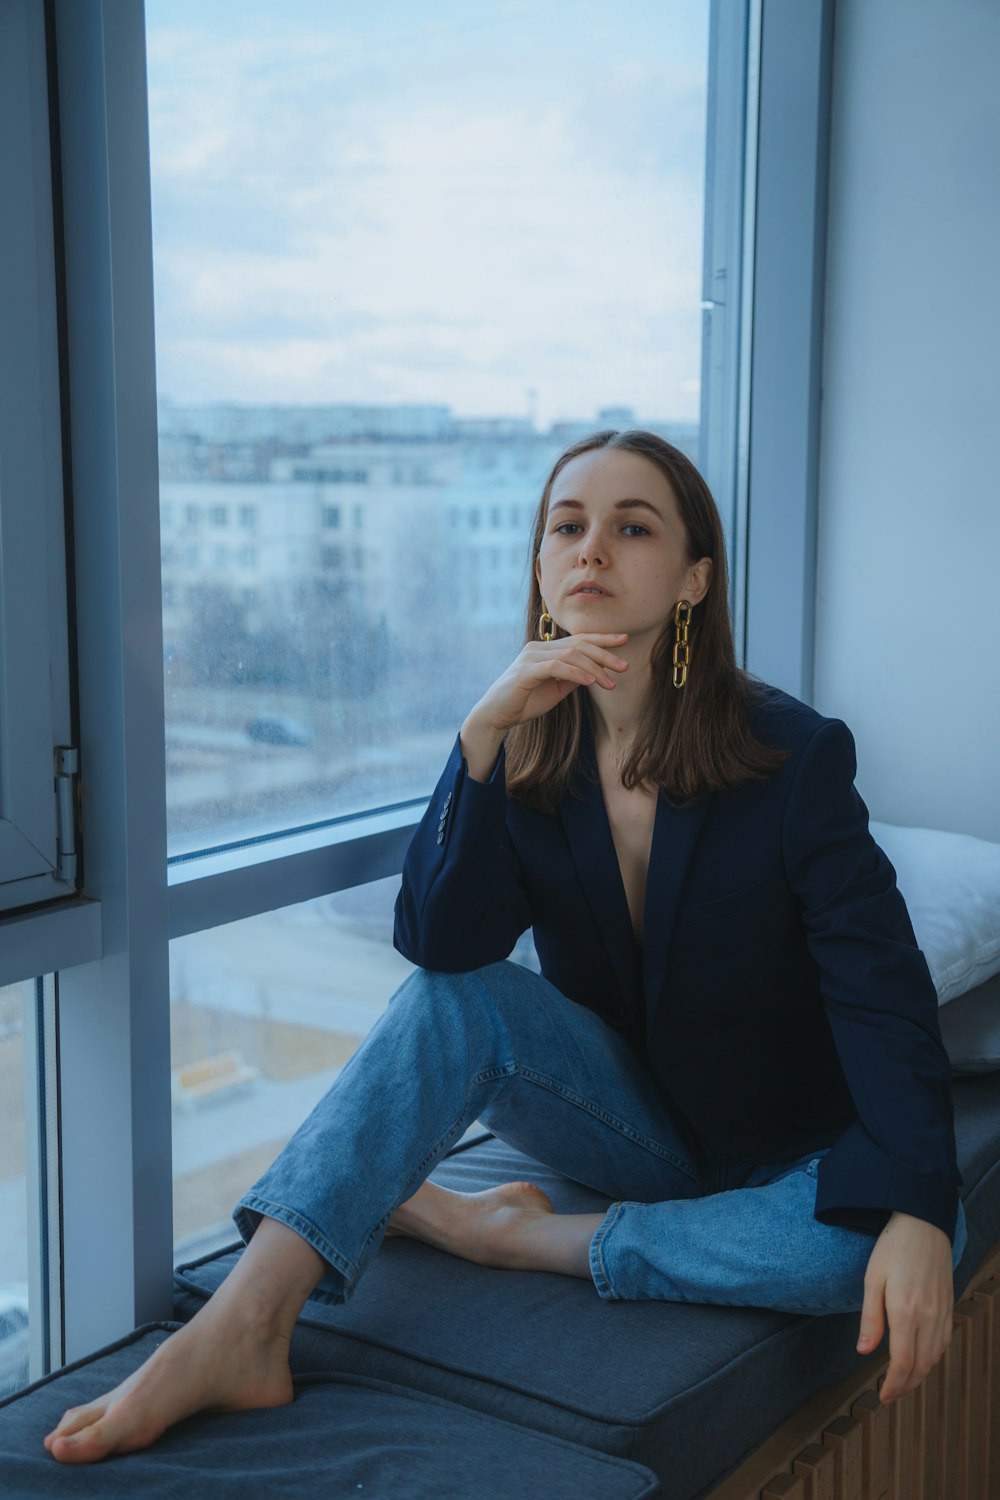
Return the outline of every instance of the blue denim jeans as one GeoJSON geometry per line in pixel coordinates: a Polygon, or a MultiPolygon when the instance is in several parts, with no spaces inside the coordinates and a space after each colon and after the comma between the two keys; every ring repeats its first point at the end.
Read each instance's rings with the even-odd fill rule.
{"type": "MultiPolygon", "coordinates": [[[[590,1267],[596,1290],[604,1299],[655,1299],[767,1307],[794,1312],[823,1313],[861,1309],[864,1273],[876,1236],[821,1224],[813,1216],[820,1149],[798,1159],[762,1165],[743,1162],[704,1147],[676,1115],[626,1041],[592,1012],[571,1002],[542,977],[507,961],[461,975],[416,970],[397,990],[384,1013],[330,1090],[233,1212],[240,1233],[247,1242],[263,1215],[290,1226],[320,1253],[329,1268],[314,1295],[335,1304],[345,1302],[382,1239],[388,1220],[477,1118],[504,1142],[614,1200],[591,1242],[590,1267]]],[[[960,1208],[953,1257],[956,1266],[966,1242],[964,1215],[960,1208]]]]}

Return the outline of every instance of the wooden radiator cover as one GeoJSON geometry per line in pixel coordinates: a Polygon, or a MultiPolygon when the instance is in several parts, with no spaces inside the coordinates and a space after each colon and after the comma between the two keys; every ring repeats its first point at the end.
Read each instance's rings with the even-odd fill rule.
{"type": "Polygon", "coordinates": [[[952,1341],[942,1358],[917,1389],[883,1407],[877,1395],[888,1369],[889,1354],[812,1398],[708,1496],[705,1500],[1000,1500],[1000,1241],[996,1242],[955,1307],[952,1341]]]}

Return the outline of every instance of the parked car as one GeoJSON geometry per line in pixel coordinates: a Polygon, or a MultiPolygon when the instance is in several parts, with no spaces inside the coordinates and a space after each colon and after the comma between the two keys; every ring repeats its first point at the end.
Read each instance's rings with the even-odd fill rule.
{"type": "Polygon", "coordinates": [[[304,746],[311,743],[312,737],[310,730],[300,722],[289,716],[277,714],[263,714],[250,719],[246,725],[246,734],[252,741],[269,744],[292,746],[304,746]]]}

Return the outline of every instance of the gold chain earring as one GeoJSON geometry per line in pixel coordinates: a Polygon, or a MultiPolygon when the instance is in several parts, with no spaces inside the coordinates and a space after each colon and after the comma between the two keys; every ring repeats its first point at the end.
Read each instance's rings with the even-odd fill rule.
{"type": "Polygon", "coordinates": [[[542,641],[550,641],[555,639],[555,624],[552,616],[548,611],[547,606],[543,597],[542,602],[542,613],[539,621],[539,625],[538,629],[539,637],[542,641]]]}
{"type": "Polygon", "coordinates": [[[688,639],[688,628],[691,617],[691,604],[683,599],[676,602],[674,618],[676,635],[673,647],[673,686],[677,689],[683,688],[687,679],[687,673],[690,662],[690,645],[688,639]]]}

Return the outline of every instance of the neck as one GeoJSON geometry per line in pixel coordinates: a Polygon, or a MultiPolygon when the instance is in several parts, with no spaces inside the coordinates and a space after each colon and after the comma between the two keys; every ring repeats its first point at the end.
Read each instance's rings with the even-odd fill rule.
{"type": "Polygon", "coordinates": [[[612,691],[592,684],[587,690],[591,709],[595,750],[612,753],[619,760],[630,747],[652,678],[649,649],[642,650],[639,642],[631,642],[617,653],[630,662],[627,673],[613,673],[616,685],[612,691]]]}

